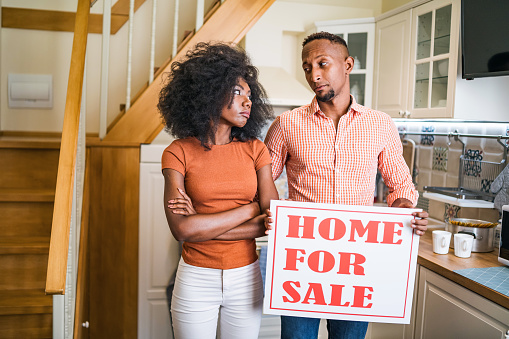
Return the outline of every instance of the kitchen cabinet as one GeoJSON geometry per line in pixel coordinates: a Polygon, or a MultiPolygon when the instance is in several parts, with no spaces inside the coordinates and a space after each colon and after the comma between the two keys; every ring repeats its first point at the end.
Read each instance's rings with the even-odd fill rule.
{"type": "Polygon", "coordinates": [[[379,21],[376,23],[375,64],[373,98],[373,104],[376,109],[384,112],[393,117],[402,117],[407,109],[408,93],[410,54],[410,46],[411,36],[410,32],[411,24],[411,9],[379,21]]]}
{"type": "Polygon", "coordinates": [[[180,256],[179,245],[170,232],[166,219],[163,204],[164,179],[161,172],[161,157],[166,145],[142,145],[141,150],[140,179],[139,234],[139,270],[138,293],[138,338],[173,338],[170,321],[166,292],[166,288],[172,275],[176,271],[180,256]]]}
{"type": "Polygon", "coordinates": [[[419,279],[414,338],[418,339],[423,338],[495,338],[506,339],[505,335],[509,329],[509,310],[504,308],[453,282],[421,266],[419,270],[419,279]]]}
{"type": "Polygon", "coordinates": [[[314,32],[326,31],[337,35],[343,38],[347,43],[350,55],[354,58],[354,66],[350,76],[350,91],[358,103],[368,107],[372,106],[373,77],[374,61],[374,43],[375,23],[374,18],[364,18],[360,19],[338,20],[316,22],[311,30],[308,31],[308,35],[314,32]]]}
{"type": "Polygon", "coordinates": [[[444,118],[453,117],[455,88],[458,60],[460,0],[433,0],[388,17],[384,17],[376,23],[376,57],[374,100],[374,108],[386,112],[393,117],[430,118],[444,118]]]}
{"type": "Polygon", "coordinates": [[[435,0],[412,9],[412,35],[410,63],[410,82],[412,90],[409,94],[408,106],[411,112],[411,116],[415,118],[446,117],[453,117],[454,94],[457,69],[459,38],[459,26],[460,4],[457,0],[435,0]]]}

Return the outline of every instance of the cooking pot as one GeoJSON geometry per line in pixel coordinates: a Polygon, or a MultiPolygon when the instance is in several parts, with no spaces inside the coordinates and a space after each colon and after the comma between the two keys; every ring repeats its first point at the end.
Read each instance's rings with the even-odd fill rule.
{"type": "MultiPolygon", "coordinates": [[[[494,248],[494,244],[495,226],[498,224],[475,219],[459,218],[451,218],[446,224],[445,230],[451,232],[454,238],[454,234],[461,233],[470,234],[474,236],[472,252],[491,252],[494,248]]],[[[454,239],[451,238],[450,247],[454,249],[454,239]]]]}

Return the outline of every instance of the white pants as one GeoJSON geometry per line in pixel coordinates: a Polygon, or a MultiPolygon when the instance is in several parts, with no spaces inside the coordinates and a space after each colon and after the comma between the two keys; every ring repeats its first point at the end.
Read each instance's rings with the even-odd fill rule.
{"type": "Polygon", "coordinates": [[[217,330],[220,338],[228,339],[237,338],[242,339],[257,338],[259,332],[262,312],[263,290],[263,285],[258,261],[252,264],[238,268],[226,270],[197,267],[186,264],[181,258],[177,272],[171,306],[172,320],[175,339],[215,339],[217,330]],[[219,318],[219,330],[217,328],[219,318]]]}

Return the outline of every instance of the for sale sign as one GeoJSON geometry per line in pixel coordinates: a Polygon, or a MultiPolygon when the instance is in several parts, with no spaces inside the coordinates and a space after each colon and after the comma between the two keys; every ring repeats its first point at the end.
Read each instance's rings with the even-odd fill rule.
{"type": "Polygon", "coordinates": [[[410,319],[419,239],[411,227],[412,214],[416,209],[338,205],[284,201],[272,201],[273,228],[269,235],[264,307],[264,313],[306,317],[392,323],[409,323],[410,319]]]}

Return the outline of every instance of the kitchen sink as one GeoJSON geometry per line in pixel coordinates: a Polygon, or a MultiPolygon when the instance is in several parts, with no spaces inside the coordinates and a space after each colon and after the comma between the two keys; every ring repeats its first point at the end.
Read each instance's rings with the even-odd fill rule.
{"type": "Polygon", "coordinates": [[[453,197],[460,199],[483,200],[493,202],[495,194],[485,192],[475,191],[459,187],[441,187],[423,186],[424,191],[432,193],[437,193],[453,197]]]}

